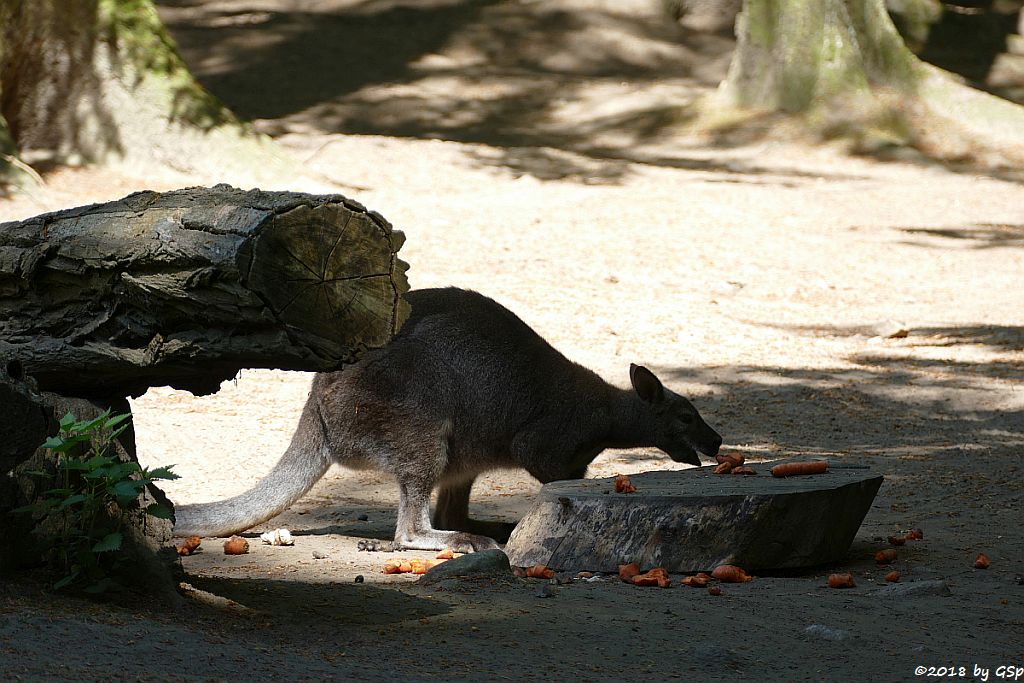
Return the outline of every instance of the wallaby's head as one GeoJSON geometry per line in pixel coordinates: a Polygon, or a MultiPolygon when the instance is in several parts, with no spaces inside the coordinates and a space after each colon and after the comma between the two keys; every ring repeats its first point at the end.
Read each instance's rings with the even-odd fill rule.
{"type": "Polygon", "coordinates": [[[699,452],[711,458],[716,455],[722,442],[721,436],[705,422],[695,407],[685,398],[665,388],[657,377],[645,367],[630,364],[630,377],[633,387],[639,397],[649,406],[654,419],[655,445],[669,455],[672,460],[700,466],[699,452]]]}

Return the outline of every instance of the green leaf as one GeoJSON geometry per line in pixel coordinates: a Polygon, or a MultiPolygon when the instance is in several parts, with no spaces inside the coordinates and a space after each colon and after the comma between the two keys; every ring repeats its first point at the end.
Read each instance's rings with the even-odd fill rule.
{"type": "Polygon", "coordinates": [[[86,432],[93,431],[102,425],[103,425],[109,416],[110,410],[108,409],[95,418],[86,422],[80,423],[74,426],[79,428],[77,431],[82,431],[86,432]]]}
{"type": "Polygon", "coordinates": [[[57,435],[48,438],[40,447],[46,449],[55,449],[64,444],[64,440],[61,436],[57,435]]]}
{"type": "Polygon", "coordinates": [[[157,503],[154,503],[146,507],[145,512],[149,515],[161,519],[171,519],[172,516],[171,509],[165,505],[157,503]]]}
{"type": "Polygon", "coordinates": [[[113,494],[119,497],[126,496],[134,499],[145,486],[144,482],[132,480],[123,480],[116,482],[112,488],[113,494]]]}
{"type": "Polygon", "coordinates": [[[176,465],[169,465],[150,470],[144,470],[142,474],[152,480],[173,480],[181,478],[170,469],[176,465]]]}
{"type": "Polygon", "coordinates": [[[126,413],[122,414],[116,415],[107,420],[104,426],[109,429],[111,429],[131,417],[131,413],[126,413]]]}
{"type": "Polygon", "coordinates": [[[59,425],[62,430],[66,430],[76,423],[76,419],[72,412],[68,412],[59,420],[59,425]]]}
{"type": "Polygon", "coordinates": [[[93,545],[91,549],[93,553],[99,553],[117,550],[121,548],[123,536],[120,532],[114,532],[107,535],[100,541],[94,545],[93,545]]]}
{"type": "Polygon", "coordinates": [[[63,499],[60,503],[60,509],[65,509],[71,506],[82,502],[86,500],[86,495],[82,494],[75,494],[63,499]]]}

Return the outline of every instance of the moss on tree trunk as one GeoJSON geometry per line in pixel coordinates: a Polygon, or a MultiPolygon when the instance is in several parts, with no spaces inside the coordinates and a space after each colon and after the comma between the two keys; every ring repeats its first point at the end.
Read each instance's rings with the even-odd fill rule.
{"type": "Polygon", "coordinates": [[[726,80],[722,84],[718,103],[739,109],[803,114],[825,134],[849,131],[873,133],[890,142],[914,145],[939,158],[998,157],[1002,162],[1024,160],[1024,108],[963,85],[952,76],[919,60],[906,46],[886,10],[883,0],[746,0],[736,25],[737,48],[726,80]]]}
{"type": "Polygon", "coordinates": [[[134,172],[157,178],[161,172],[207,175],[234,183],[270,186],[306,175],[296,163],[280,155],[270,140],[253,132],[193,79],[161,22],[151,0],[0,0],[0,113],[7,125],[0,124],[0,152],[12,157],[14,150],[28,164],[106,163],[127,166],[134,172]],[[7,148],[2,148],[6,132],[7,148]]]}

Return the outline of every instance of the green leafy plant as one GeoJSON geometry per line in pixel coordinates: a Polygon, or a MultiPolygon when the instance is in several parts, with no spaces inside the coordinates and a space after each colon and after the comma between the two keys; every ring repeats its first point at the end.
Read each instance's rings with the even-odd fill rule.
{"type": "MultiPolygon", "coordinates": [[[[87,592],[97,593],[105,591],[115,583],[113,574],[126,559],[122,549],[126,514],[139,509],[138,499],[145,487],[156,480],[178,479],[168,466],[149,470],[136,463],[119,460],[114,446],[115,440],[128,426],[129,414],[111,415],[109,409],[96,418],[80,421],[70,412],[60,420],[60,432],[40,445],[52,452],[56,459],[55,472],[35,472],[31,474],[49,478],[54,487],[46,490],[38,500],[15,511],[32,514],[37,519],[36,534],[49,548],[49,561],[64,576],[54,583],[54,589],[80,585],[87,592]]],[[[163,504],[153,503],[143,510],[143,521],[149,517],[170,518],[171,510],[163,504]]]]}

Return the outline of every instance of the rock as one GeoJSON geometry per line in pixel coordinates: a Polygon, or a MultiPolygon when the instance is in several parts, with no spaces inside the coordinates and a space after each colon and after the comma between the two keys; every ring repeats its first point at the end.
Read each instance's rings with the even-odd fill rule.
{"type": "Polygon", "coordinates": [[[810,635],[831,641],[838,642],[849,639],[849,632],[841,629],[833,629],[821,624],[813,624],[805,627],[804,632],[810,635]]]}
{"type": "Polygon", "coordinates": [[[354,582],[358,584],[364,583],[365,580],[363,575],[358,575],[354,578],[354,582]]]}
{"type": "MultiPolygon", "coordinates": [[[[514,530],[505,549],[516,566],[546,565],[556,570],[575,569],[616,573],[619,565],[634,562],[646,567],[663,567],[670,572],[691,573],[709,570],[722,564],[735,564],[751,572],[827,564],[843,560],[883,480],[869,468],[839,466],[819,475],[777,478],[766,475],[735,477],[715,476],[710,467],[677,471],[653,471],[630,476],[637,493],[603,495],[614,489],[612,478],[552,482],[543,487],[533,507],[514,530]]],[[[757,469],[765,473],[768,467],[760,463],[757,469]]]]}
{"type": "Polygon", "coordinates": [[[948,585],[944,580],[924,580],[911,582],[893,584],[873,590],[869,594],[884,597],[899,599],[914,597],[933,596],[944,596],[952,594],[948,585]]]}
{"type": "Polygon", "coordinates": [[[326,553],[316,550],[311,552],[314,559],[326,559],[329,557],[326,553]]]}
{"type": "Polygon", "coordinates": [[[548,584],[542,584],[537,588],[535,592],[535,596],[539,598],[548,598],[554,596],[548,584]]]}
{"type": "Polygon", "coordinates": [[[501,550],[493,549],[479,552],[466,554],[454,559],[446,561],[430,569],[416,582],[421,585],[432,585],[448,578],[511,577],[511,568],[508,556],[501,550]]]}

